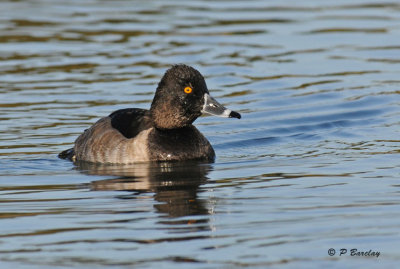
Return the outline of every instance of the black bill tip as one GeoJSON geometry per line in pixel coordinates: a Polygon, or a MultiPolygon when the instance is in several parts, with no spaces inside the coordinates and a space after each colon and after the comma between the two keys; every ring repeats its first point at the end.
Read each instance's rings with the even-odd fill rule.
{"type": "Polygon", "coordinates": [[[241,119],[241,116],[238,112],[232,111],[231,112],[229,115],[229,118],[234,118],[241,119]]]}

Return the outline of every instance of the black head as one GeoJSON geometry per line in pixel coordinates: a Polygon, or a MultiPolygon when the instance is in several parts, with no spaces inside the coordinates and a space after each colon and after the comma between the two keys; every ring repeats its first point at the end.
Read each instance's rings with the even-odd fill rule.
{"type": "Polygon", "coordinates": [[[209,111],[207,107],[220,108],[221,116],[238,117],[238,113],[226,109],[210,97],[204,77],[195,69],[187,65],[179,64],[167,70],[160,82],[157,89],[150,109],[152,120],[156,127],[162,129],[170,129],[181,128],[191,124],[204,112],[210,113],[216,115],[220,115],[209,111]],[[211,99],[214,103],[209,104],[211,99]]]}
{"type": "Polygon", "coordinates": [[[157,90],[150,109],[153,121],[158,128],[165,129],[171,129],[183,127],[189,125],[198,117],[203,113],[201,112],[204,102],[203,97],[208,91],[204,78],[196,69],[186,65],[174,65],[173,67],[166,71],[158,86],[157,90]]]}

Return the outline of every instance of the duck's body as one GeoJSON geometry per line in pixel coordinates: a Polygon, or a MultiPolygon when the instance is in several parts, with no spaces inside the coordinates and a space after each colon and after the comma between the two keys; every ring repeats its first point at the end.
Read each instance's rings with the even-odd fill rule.
{"type": "Polygon", "coordinates": [[[197,129],[192,123],[202,112],[206,112],[227,117],[235,117],[240,118],[240,114],[226,109],[209,96],[203,77],[196,69],[183,65],[177,65],[166,72],[158,87],[150,110],[132,108],[118,110],[98,121],[77,138],[73,148],[60,153],[60,158],[66,158],[76,161],[87,161],[91,162],[125,164],[138,162],[159,161],[201,160],[211,162],[215,160],[215,153],[210,143],[197,129]]]}
{"type": "Polygon", "coordinates": [[[208,140],[192,125],[182,128],[167,130],[158,129],[153,126],[149,118],[149,111],[140,109],[124,109],[116,111],[109,116],[101,119],[88,129],[76,139],[74,149],[68,153],[71,160],[82,160],[92,162],[125,164],[129,163],[153,161],[205,160],[209,162],[214,160],[215,156],[214,150],[208,140]]]}

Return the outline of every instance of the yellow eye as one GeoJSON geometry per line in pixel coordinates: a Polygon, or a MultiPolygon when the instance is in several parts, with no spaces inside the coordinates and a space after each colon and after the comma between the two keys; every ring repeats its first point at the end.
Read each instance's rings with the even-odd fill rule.
{"type": "Polygon", "coordinates": [[[192,91],[193,91],[191,87],[185,87],[184,90],[185,93],[188,94],[192,93],[192,91]]]}

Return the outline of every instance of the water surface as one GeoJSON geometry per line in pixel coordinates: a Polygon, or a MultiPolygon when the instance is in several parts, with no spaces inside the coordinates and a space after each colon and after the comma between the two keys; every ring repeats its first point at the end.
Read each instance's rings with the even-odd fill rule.
{"type": "Polygon", "coordinates": [[[395,1],[287,1],[283,2],[269,1],[42,1],[1,1],[0,9],[0,266],[6,268],[92,268],[96,267],[139,268],[264,268],[268,267],[313,268],[396,267],[400,260],[399,244],[400,142],[399,138],[400,36],[400,5],[395,1]],[[160,77],[174,63],[190,64],[202,72],[212,93],[220,102],[242,114],[242,120],[201,117],[195,123],[213,145],[217,155],[216,163],[145,164],[122,166],[75,164],[56,158],[59,152],[71,146],[78,135],[100,118],[118,109],[129,107],[148,108],[160,77]],[[380,251],[380,257],[350,256],[350,248],[360,251],[380,251]],[[327,255],[330,247],[337,251],[334,256],[327,255]],[[348,254],[339,256],[340,249],[348,249],[348,254]]]}

